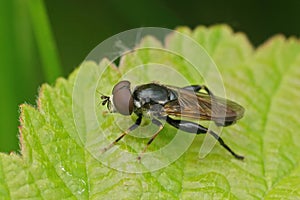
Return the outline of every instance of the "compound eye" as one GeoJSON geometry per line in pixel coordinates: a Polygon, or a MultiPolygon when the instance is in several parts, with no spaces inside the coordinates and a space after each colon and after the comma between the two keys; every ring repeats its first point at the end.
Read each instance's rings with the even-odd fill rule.
{"type": "Polygon", "coordinates": [[[128,81],[121,81],[115,85],[112,92],[113,96],[113,103],[115,108],[120,114],[125,115],[131,115],[131,114],[133,110],[133,100],[130,88],[130,82],[128,81]]]}

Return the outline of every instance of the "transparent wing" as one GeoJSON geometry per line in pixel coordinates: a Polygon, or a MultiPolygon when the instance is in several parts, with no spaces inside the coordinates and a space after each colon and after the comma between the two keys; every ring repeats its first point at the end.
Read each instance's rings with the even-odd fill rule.
{"type": "Polygon", "coordinates": [[[239,119],[243,117],[244,112],[244,108],[238,104],[232,101],[222,98],[214,96],[211,96],[207,94],[199,92],[195,92],[188,90],[171,86],[168,85],[169,89],[175,90],[178,94],[178,98],[175,100],[169,102],[164,105],[164,112],[168,115],[172,115],[177,117],[181,117],[194,119],[207,120],[212,120],[217,123],[230,122],[234,122],[239,119]]]}

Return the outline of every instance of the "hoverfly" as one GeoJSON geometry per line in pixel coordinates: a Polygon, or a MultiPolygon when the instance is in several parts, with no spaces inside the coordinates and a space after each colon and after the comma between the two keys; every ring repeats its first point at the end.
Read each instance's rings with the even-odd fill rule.
{"type": "MultiPolygon", "coordinates": [[[[151,144],[163,128],[161,121],[163,121],[180,130],[191,133],[198,134],[204,134],[209,133],[228,151],[237,159],[244,159],[244,157],[235,153],[216,133],[197,123],[193,122],[193,120],[211,120],[218,126],[228,126],[235,123],[235,122],[243,117],[244,109],[241,105],[229,100],[215,96],[213,94],[206,86],[196,85],[192,85],[182,88],[155,83],[151,83],[140,85],[134,88],[132,93],[130,87],[131,83],[129,81],[123,80],[116,84],[112,91],[112,98],[104,95],[101,96],[103,107],[105,104],[110,112],[117,112],[123,115],[130,115],[134,112],[138,117],[133,125],[132,125],[109,145],[109,146],[103,149],[103,153],[114,145],[130,132],[136,129],[141,123],[143,117],[149,117],[153,123],[159,127],[158,131],[150,138],[142,153],[146,151],[147,147],[151,144]],[[187,119],[189,120],[184,120],[178,119],[178,117],[187,119]]],[[[137,159],[141,159],[140,155],[137,159]]]]}

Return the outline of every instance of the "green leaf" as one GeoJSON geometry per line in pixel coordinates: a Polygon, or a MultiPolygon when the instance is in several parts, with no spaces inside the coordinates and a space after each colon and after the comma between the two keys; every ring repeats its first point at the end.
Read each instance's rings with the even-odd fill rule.
{"type": "MultiPolygon", "coordinates": [[[[124,121],[126,125],[133,120],[123,116],[102,114],[103,108],[99,106],[99,95],[94,96],[96,104],[80,107],[80,103],[85,102],[90,90],[96,90],[109,95],[114,84],[135,65],[142,64],[149,64],[153,58],[166,65],[171,65],[178,69],[187,69],[189,64],[171,54],[154,51],[150,49],[126,55],[122,58],[118,69],[106,59],[97,64],[93,62],[86,62],[82,68],[72,73],[68,80],[58,79],[54,87],[45,84],[41,88],[36,108],[29,105],[21,105],[20,130],[21,155],[11,154],[12,155],[0,154],[0,195],[2,199],[20,199],[24,198],[41,199],[263,199],[300,199],[300,145],[296,142],[300,140],[298,115],[300,112],[299,95],[300,83],[300,41],[294,38],[286,39],[282,36],[276,36],[255,50],[242,33],[233,33],[228,26],[220,25],[209,28],[199,27],[192,31],[188,28],[182,27],[177,30],[190,36],[204,47],[217,64],[223,79],[228,98],[238,102],[246,108],[245,116],[237,124],[223,129],[222,138],[235,151],[245,156],[245,161],[236,160],[217,143],[207,157],[199,159],[199,149],[205,136],[197,136],[187,151],[176,161],[161,169],[144,173],[128,173],[119,171],[107,166],[93,153],[102,150],[96,141],[105,134],[110,142],[119,135],[122,128],[114,126],[113,116],[124,121]],[[84,74],[84,86],[77,88],[76,83],[78,73],[84,74]],[[94,83],[99,81],[100,66],[110,66],[102,75],[101,81],[95,89],[94,83]],[[96,123],[89,114],[89,109],[96,109],[96,123]],[[74,102],[74,88],[82,92],[78,99],[74,102]]],[[[179,51],[188,51],[183,40],[175,37],[166,39],[166,44],[162,44],[152,37],[146,37],[140,46],[151,44],[179,51]]],[[[128,136],[118,143],[119,148],[134,152],[140,152],[147,142],[147,138],[136,138],[128,136]]],[[[174,129],[166,125],[162,132],[149,148],[150,153],[174,137],[174,129]]],[[[110,161],[121,159],[119,151],[115,150],[103,159],[110,161]]],[[[189,82],[201,84],[205,77],[195,77],[191,73],[189,82]]],[[[123,162],[134,169],[140,165],[137,160],[123,162]]],[[[182,136],[181,143],[192,134],[177,133],[182,136]]],[[[146,81],[153,77],[144,74],[146,81]]],[[[207,76],[215,76],[207,72],[207,76]]]]}

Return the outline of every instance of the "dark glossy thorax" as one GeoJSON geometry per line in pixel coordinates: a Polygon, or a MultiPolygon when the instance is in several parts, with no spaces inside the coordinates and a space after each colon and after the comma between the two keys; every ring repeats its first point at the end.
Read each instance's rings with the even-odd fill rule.
{"type": "Polygon", "coordinates": [[[168,89],[168,88],[162,85],[152,83],[148,84],[142,85],[136,87],[133,92],[134,104],[137,109],[146,105],[153,105],[158,104],[163,105],[169,101],[176,99],[178,95],[176,91],[168,89]]]}

